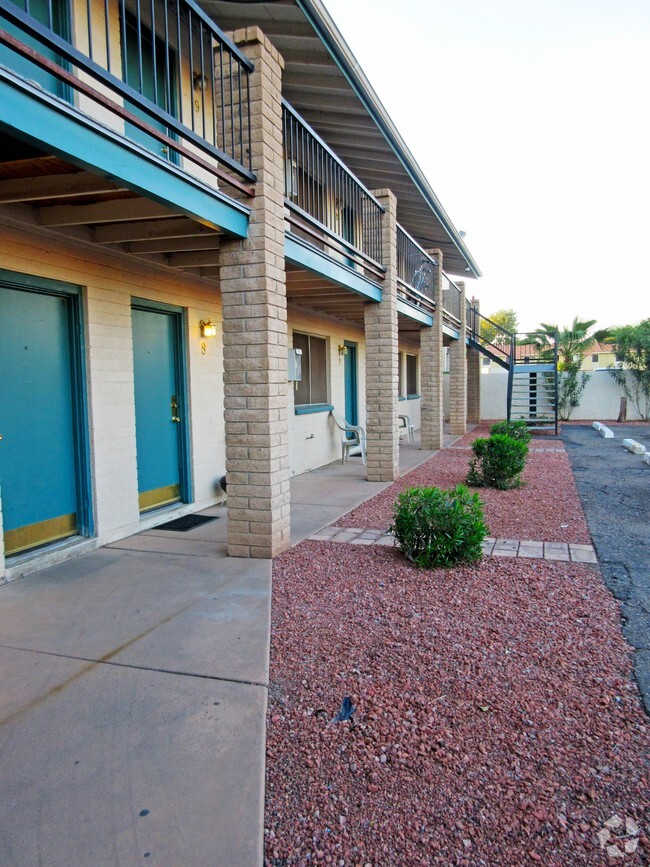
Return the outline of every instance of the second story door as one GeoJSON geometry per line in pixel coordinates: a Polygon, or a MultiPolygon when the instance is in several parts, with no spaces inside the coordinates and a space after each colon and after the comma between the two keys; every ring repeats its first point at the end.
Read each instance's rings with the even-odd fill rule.
{"type": "MultiPolygon", "coordinates": [[[[133,15],[126,13],[122,25],[125,29],[123,43],[127,51],[123,60],[123,72],[126,83],[152,103],[173,116],[177,116],[176,57],[175,51],[133,15]]],[[[125,130],[127,137],[173,162],[179,162],[176,153],[170,150],[168,146],[135,125],[127,122],[125,130]]],[[[162,120],[155,119],[132,104],[129,109],[132,113],[141,118],[150,126],[170,136],[173,134],[162,120]]]]}

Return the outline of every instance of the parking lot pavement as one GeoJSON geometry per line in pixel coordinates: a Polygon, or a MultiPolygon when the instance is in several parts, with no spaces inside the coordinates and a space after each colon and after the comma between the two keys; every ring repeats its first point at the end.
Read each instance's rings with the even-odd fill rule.
{"type": "Polygon", "coordinates": [[[641,456],[632,454],[621,446],[624,438],[631,438],[641,443],[650,451],[650,424],[636,425],[613,425],[614,439],[604,439],[589,425],[564,425],[562,433],[606,584],[621,603],[624,636],[634,648],[634,669],[646,709],[650,714],[650,467],[642,461],[641,456]]]}

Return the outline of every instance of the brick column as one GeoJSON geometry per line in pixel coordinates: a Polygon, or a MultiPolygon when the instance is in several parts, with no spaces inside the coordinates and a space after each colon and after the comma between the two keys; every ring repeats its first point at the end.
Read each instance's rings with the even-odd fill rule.
{"type": "MultiPolygon", "coordinates": [[[[482,355],[478,349],[472,348],[467,348],[467,421],[470,423],[479,423],[481,419],[481,367],[482,355]]],[[[471,302],[472,306],[478,311],[479,307],[479,303],[477,299],[472,298],[471,302]]]]}
{"type": "Polygon", "coordinates": [[[420,333],[421,363],[421,448],[435,451],[444,447],[443,377],[444,367],[442,316],[442,279],[443,257],[442,251],[438,249],[425,251],[437,262],[433,269],[433,295],[436,305],[433,326],[422,326],[420,333]]]}
{"type": "Polygon", "coordinates": [[[231,556],[269,558],[285,550],[290,544],[290,519],[288,442],[287,323],[284,260],[284,194],[281,92],[282,58],[258,28],[252,27],[234,32],[234,39],[256,66],[250,78],[252,166],[257,178],[255,197],[246,203],[252,208],[248,236],[244,241],[223,239],[221,246],[221,288],[223,315],[226,465],[228,484],[228,552],[231,556]]]}
{"type": "Polygon", "coordinates": [[[388,190],[374,191],[375,196],[385,209],[382,219],[382,252],[386,275],[382,287],[382,302],[365,304],[367,475],[368,480],[386,482],[395,480],[399,474],[399,435],[397,423],[398,380],[397,266],[397,225],[395,196],[388,190]]]}
{"type": "Polygon", "coordinates": [[[460,316],[459,339],[451,341],[450,350],[450,434],[459,435],[466,433],[467,413],[467,368],[466,333],[465,283],[460,282],[456,284],[460,290],[460,316]]]}

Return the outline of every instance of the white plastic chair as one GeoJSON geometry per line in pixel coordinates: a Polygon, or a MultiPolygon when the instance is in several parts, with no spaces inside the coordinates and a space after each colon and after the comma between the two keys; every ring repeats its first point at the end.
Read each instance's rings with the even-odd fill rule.
{"type": "Polygon", "coordinates": [[[335,410],[330,410],[331,414],[335,422],[341,433],[342,445],[342,463],[346,463],[351,455],[361,454],[363,464],[366,464],[366,434],[365,429],[361,426],[349,424],[342,415],[335,410]]]}
{"type": "Polygon", "coordinates": [[[411,421],[410,416],[406,414],[398,414],[400,433],[400,438],[406,433],[408,443],[414,443],[414,426],[411,421]]]}

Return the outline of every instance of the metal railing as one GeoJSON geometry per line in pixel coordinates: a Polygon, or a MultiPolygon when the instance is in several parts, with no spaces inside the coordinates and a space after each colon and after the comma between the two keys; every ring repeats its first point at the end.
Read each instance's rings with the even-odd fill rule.
{"type": "Polygon", "coordinates": [[[477,326],[477,321],[476,316],[477,310],[472,304],[470,300],[466,298],[465,304],[466,306],[466,329],[469,336],[474,336],[477,326]]]}
{"type": "Polygon", "coordinates": [[[434,285],[436,261],[429,256],[424,250],[402,227],[397,225],[397,256],[398,290],[404,299],[417,306],[431,310],[435,309],[435,296],[434,285]]]}
{"type": "Polygon", "coordinates": [[[480,313],[476,308],[472,307],[472,318],[471,339],[488,355],[503,367],[508,368],[514,363],[515,335],[497,323],[480,313]]]}
{"type": "Polygon", "coordinates": [[[442,277],[442,300],[443,312],[447,317],[453,319],[459,326],[461,321],[461,291],[457,285],[443,272],[442,277]]]}
{"type": "Polygon", "coordinates": [[[253,65],[193,0],[117,0],[100,0],[76,5],[73,23],[64,0],[47,0],[47,4],[0,0],[0,38],[3,64],[25,78],[37,81],[44,88],[70,102],[82,103],[85,116],[112,114],[108,125],[116,129],[116,118],[126,137],[176,163],[185,158],[251,194],[250,186],[238,180],[253,181],[250,158],[249,76],[253,65]]]}
{"type": "Polygon", "coordinates": [[[291,212],[291,225],[342,257],[345,264],[367,269],[377,277],[383,276],[382,257],[382,221],[383,207],[314,131],[287,102],[283,100],[283,135],[285,178],[285,201],[291,212]]]}

